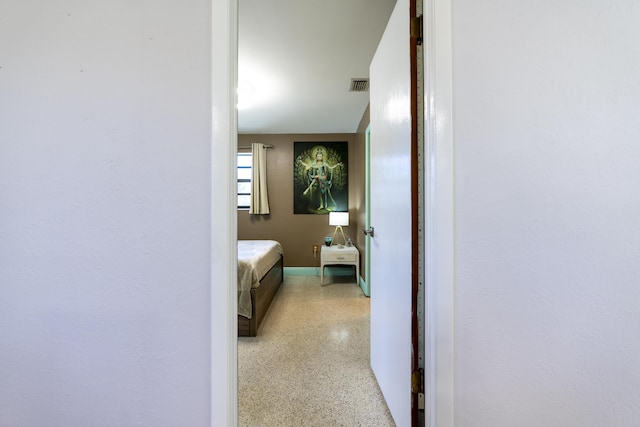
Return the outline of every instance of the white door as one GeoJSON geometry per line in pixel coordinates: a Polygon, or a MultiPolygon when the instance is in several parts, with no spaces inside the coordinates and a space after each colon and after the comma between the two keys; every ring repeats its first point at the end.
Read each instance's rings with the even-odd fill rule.
{"type": "Polygon", "coordinates": [[[409,0],[398,0],[370,67],[370,93],[371,115],[370,133],[371,199],[371,225],[374,229],[374,237],[368,237],[371,241],[371,275],[366,278],[371,281],[371,365],[396,424],[400,427],[411,425],[411,304],[412,300],[411,277],[411,146],[409,0]]]}

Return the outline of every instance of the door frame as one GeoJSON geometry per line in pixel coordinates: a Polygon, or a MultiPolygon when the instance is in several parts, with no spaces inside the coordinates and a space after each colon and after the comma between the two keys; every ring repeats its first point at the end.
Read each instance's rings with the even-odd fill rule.
{"type": "MultiPolygon", "coordinates": [[[[454,425],[454,269],[454,211],[452,105],[452,63],[451,0],[425,0],[424,14],[425,18],[425,164],[432,167],[425,173],[425,229],[427,238],[425,264],[426,331],[425,408],[427,415],[425,424],[429,427],[446,427],[454,425]]],[[[217,206],[229,206],[211,213],[212,264],[211,276],[211,425],[237,426],[237,282],[235,278],[236,253],[235,178],[234,160],[237,142],[237,125],[235,109],[235,91],[237,76],[237,0],[212,0],[212,29],[211,33],[212,57],[212,182],[212,200],[218,201],[217,206]]]]}
{"type": "Polygon", "coordinates": [[[210,369],[210,422],[212,426],[237,426],[237,249],[236,174],[237,132],[236,105],[237,69],[237,32],[238,0],[212,0],[211,7],[211,94],[211,183],[211,199],[217,208],[210,206],[210,251],[211,255],[210,302],[210,326],[211,330],[210,345],[211,360],[210,369]]]}
{"type": "Polygon", "coordinates": [[[455,227],[454,192],[454,148],[452,112],[453,98],[453,80],[452,21],[451,0],[424,0],[423,6],[424,24],[424,61],[425,83],[424,92],[425,118],[425,176],[424,206],[425,254],[425,421],[425,427],[453,427],[455,423],[454,392],[454,359],[455,355],[454,314],[454,249],[455,227]]]}
{"type": "MultiPolygon", "coordinates": [[[[419,336],[424,324],[422,305],[419,300],[421,293],[422,279],[419,265],[424,249],[423,235],[420,231],[420,212],[422,212],[424,200],[419,197],[422,187],[420,179],[424,171],[419,170],[421,165],[419,155],[421,150],[420,146],[423,142],[420,127],[423,122],[419,116],[422,112],[424,118],[424,98],[419,100],[421,93],[420,89],[424,84],[421,78],[423,74],[420,68],[424,66],[424,62],[419,63],[418,59],[422,53],[421,41],[419,42],[420,35],[414,33],[411,28],[409,37],[410,49],[410,105],[411,117],[410,144],[411,170],[410,174],[411,196],[411,234],[412,238],[411,249],[411,344],[411,369],[412,375],[424,367],[421,358],[423,351],[424,338],[419,336]]],[[[411,415],[412,425],[417,427],[422,424],[420,413],[420,394],[425,390],[415,389],[411,383],[411,415]]],[[[422,8],[422,0],[409,0],[409,19],[412,20],[419,15],[422,8]]]]}

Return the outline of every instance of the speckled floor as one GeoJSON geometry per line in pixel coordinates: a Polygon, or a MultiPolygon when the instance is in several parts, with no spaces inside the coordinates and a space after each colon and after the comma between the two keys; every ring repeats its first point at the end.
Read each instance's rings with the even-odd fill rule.
{"type": "Polygon", "coordinates": [[[395,426],[380,392],[369,364],[369,300],[351,278],[345,277],[324,278],[330,284],[320,287],[319,277],[301,276],[287,276],[255,338],[238,338],[238,411],[239,425],[243,427],[330,426],[395,426]]]}

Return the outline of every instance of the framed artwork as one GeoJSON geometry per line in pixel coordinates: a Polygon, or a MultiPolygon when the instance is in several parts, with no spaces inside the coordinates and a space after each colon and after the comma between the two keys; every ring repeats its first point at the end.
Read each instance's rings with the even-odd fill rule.
{"type": "Polygon", "coordinates": [[[333,211],[348,211],[348,142],[294,142],[294,163],[293,167],[294,185],[294,214],[326,214],[333,211]]]}

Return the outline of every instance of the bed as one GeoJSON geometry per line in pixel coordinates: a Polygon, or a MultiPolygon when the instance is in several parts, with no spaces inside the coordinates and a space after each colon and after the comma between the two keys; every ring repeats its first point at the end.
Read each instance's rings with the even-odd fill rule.
{"type": "Polygon", "coordinates": [[[238,240],[238,336],[247,336],[256,337],[258,329],[275,295],[283,281],[283,254],[282,247],[279,242],[272,240],[238,240]]]}

